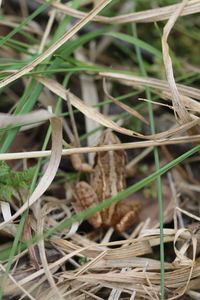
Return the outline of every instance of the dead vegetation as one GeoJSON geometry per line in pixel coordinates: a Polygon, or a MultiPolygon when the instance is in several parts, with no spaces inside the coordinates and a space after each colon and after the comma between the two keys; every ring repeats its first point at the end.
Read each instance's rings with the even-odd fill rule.
{"type": "MultiPolygon", "coordinates": [[[[143,11],[139,4],[134,8],[132,1],[91,0],[66,2],[56,1],[20,1],[2,2],[1,39],[0,83],[2,103],[0,116],[1,134],[1,149],[0,160],[9,163],[1,165],[0,193],[1,197],[0,250],[0,299],[100,299],[116,300],[135,299],[200,299],[199,226],[199,194],[200,190],[199,145],[200,132],[199,125],[199,68],[192,59],[193,48],[187,58],[182,58],[177,49],[182,35],[190,36],[189,43],[200,41],[195,34],[195,28],[199,29],[200,2],[195,0],[179,1],[171,6],[167,1],[160,7],[151,0],[143,11]],[[94,153],[104,153],[109,150],[127,150],[128,170],[127,189],[76,215],[74,204],[76,183],[83,178],[88,181],[88,175],[81,172],[75,172],[68,158],[73,155],[77,170],[85,157],[90,165],[94,159],[94,153]],[[104,211],[122,199],[124,204],[128,201],[139,201],[144,206],[136,223],[125,232],[119,234],[112,228],[101,228],[95,229],[84,220],[103,209],[104,211]],[[96,146],[104,126],[120,134],[121,143],[96,146]],[[33,177],[26,181],[24,169],[34,167],[33,177]],[[194,20],[194,30],[186,31],[188,21],[194,20]],[[87,155],[78,160],[77,154],[87,155]],[[22,178],[22,182],[15,182],[15,178],[22,178]],[[134,23],[141,23],[137,30],[134,23]],[[148,41],[152,33],[152,44],[148,41]],[[13,182],[8,178],[13,174],[13,182]]],[[[92,172],[86,161],[81,171],[92,172]]]]}

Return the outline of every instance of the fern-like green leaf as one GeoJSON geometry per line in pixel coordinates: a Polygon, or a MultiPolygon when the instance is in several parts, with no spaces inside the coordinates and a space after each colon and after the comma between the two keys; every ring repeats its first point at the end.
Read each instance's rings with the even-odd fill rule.
{"type": "Polygon", "coordinates": [[[10,201],[12,196],[13,190],[18,188],[20,187],[26,189],[30,188],[29,187],[30,182],[31,182],[34,175],[35,167],[29,168],[23,171],[15,171],[11,170],[9,166],[4,162],[0,160],[0,200],[10,201]]]}

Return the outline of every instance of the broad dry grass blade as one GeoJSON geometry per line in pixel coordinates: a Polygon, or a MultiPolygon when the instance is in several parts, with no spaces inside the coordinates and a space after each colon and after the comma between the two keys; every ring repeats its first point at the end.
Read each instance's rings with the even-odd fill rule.
{"type": "MultiPolygon", "coordinates": [[[[37,201],[46,190],[49,186],[53,180],[55,176],[60,162],[62,151],[62,126],[61,121],[58,117],[54,116],[51,117],[52,135],[52,146],[51,155],[50,159],[49,164],[44,174],[41,178],[38,184],[30,197],[10,219],[5,221],[0,224],[0,229],[1,229],[7,224],[12,221],[19,216],[34,203],[37,201]]],[[[23,114],[21,117],[21,121],[23,124],[23,114]]],[[[25,118],[27,122],[27,114],[25,118]]],[[[15,119],[15,116],[12,117],[15,119]]],[[[13,123],[12,120],[11,123],[13,123]]]]}
{"type": "Polygon", "coordinates": [[[18,125],[34,123],[43,122],[41,121],[47,120],[53,116],[53,114],[46,110],[41,109],[41,110],[34,111],[27,114],[21,115],[12,115],[4,113],[0,113],[0,128],[2,128],[13,125],[18,125]]]}
{"type": "Polygon", "coordinates": [[[89,118],[90,118],[98,122],[102,125],[106,127],[110,128],[123,134],[133,136],[133,131],[129,130],[130,129],[123,128],[118,125],[112,121],[110,120],[102,114],[97,111],[91,107],[88,106],[76,96],[72,93],[68,91],[61,85],[56,81],[52,79],[47,78],[40,76],[36,76],[37,80],[48,88],[54,93],[62,98],[67,101],[68,97],[69,97],[71,104],[78,109],[89,118]]]}

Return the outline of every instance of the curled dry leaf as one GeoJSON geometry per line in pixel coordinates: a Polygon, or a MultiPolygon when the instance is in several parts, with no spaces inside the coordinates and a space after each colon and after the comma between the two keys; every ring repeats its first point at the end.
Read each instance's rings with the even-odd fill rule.
{"type": "Polygon", "coordinates": [[[164,62],[167,80],[169,85],[170,91],[172,95],[172,101],[174,109],[175,115],[180,123],[181,124],[183,124],[191,121],[192,119],[185,107],[181,97],[180,97],[178,89],[175,80],[173,72],[172,62],[171,58],[169,54],[169,49],[168,42],[167,42],[169,34],[173,27],[177,19],[183,10],[186,5],[188,4],[188,0],[183,0],[171,16],[167,22],[163,30],[162,41],[163,62],[164,62]]]}
{"type": "MultiPolygon", "coordinates": [[[[55,176],[60,162],[62,151],[62,126],[61,121],[58,117],[50,115],[51,116],[52,136],[52,147],[50,159],[49,164],[44,174],[41,178],[38,184],[30,197],[20,208],[13,216],[0,224],[0,229],[1,229],[7,224],[16,218],[20,215],[28,208],[40,198],[41,196],[46,190],[49,186],[53,180],[55,176]]],[[[11,116],[8,115],[10,120],[12,120],[11,122],[13,125],[13,121],[11,116]]],[[[23,120],[23,115],[19,118],[21,118],[21,122],[24,123],[23,120]]],[[[25,117],[26,122],[28,121],[27,118],[28,114],[25,117]]],[[[14,120],[16,116],[13,116],[14,120]]],[[[29,121],[30,123],[30,118],[29,121]]]]}

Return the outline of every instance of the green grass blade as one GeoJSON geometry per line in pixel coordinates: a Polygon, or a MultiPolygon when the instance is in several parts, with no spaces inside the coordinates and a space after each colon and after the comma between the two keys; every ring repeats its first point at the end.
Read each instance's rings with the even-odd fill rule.
{"type": "Polygon", "coordinates": [[[138,47],[144,49],[150,53],[151,53],[156,56],[160,58],[162,58],[162,52],[161,52],[154,47],[145,42],[141,40],[136,37],[128,35],[123,33],[115,32],[109,32],[105,35],[112,36],[121,40],[125,41],[138,47]]]}
{"type": "MultiPolygon", "coordinates": [[[[164,264],[164,242],[163,221],[163,211],[162,190],[162,185],[160,176],[158,176],[156,180],[157,187],[158,201],[159,210],[160,230],[160,255],[161,277],[161,300],[164,300],[164,290],[165,281],[164,274],[165,276],[164,264]]],[[[136,53],[142,75],[146,77],[147,75],[143,61],[143,60],[140,49],[138,45],[136,45],[136,53]]],[[[155,134],[155,129],[154,116],[152,106],[153,105],[149,102],[147,103],[148,107],[150,123],[151,134],[155,134]]],[[[159,171],[160,167],[159,156],[157,147],[154,147],[154,157],[156,170],[159,171]]],[[[149,87],[146,87],[145,90],[146,97],[147,99],[152,100],[150,89],[149,87]]],[[[137,38],[137,31],[136,24],[132,24],[132,31],[134,35],[134,39],[137,38]]]]}
{"type": "Polygon", "coordinates": [[[55,0],[49,0],[46,2],[37,9],[28,17],[17,27],[15,28],[0,41],[0,45],[2,45],[6,43],[10,38],[18,32],[20,32],[20,31],[23,27],[24,26],[27,24],[37,16],[46,8],[55,0]]]}
{"type": "Polygon", "coordinates": [[[23,214],[15,236],[14,243],[13,241],[12,247],[9,254],[7,266],[6,264],[6,270],[1,281],[0,290],[0,300],[2,299],[3,295],[4,287],[5,289],[7,279],[11,268],[14,257],[18,250],[18,246],[21,238],[21,233],[22,235],[23,228],[26,218],[26,214],[23,214]]]}

